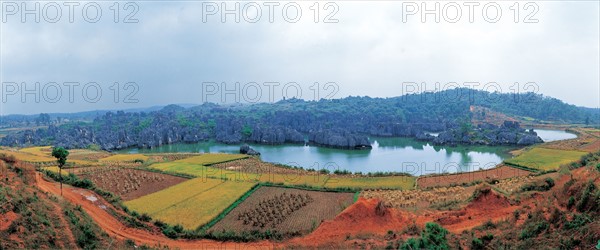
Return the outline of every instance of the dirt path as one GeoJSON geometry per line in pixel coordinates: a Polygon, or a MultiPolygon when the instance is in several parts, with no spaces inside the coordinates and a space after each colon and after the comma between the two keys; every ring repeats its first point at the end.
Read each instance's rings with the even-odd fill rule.
{"type": "MultiPolygon", "coordinates": [[[[155,234],[141,229],[129,228],[111,215],[102,206],[111,206],[96,194],[87,190],[64,185],[63,188],[63,198],[76,205],[80,205],[101,228],[111,236],[121,240],[130,239],[134,241],[138,244],[145,244],[149,246],[167,246],[171,248],[192,249],[229,249],[252,248],[273,248],[277,247],[276,243],[266,241],[251,243],[247,243],[221,242],[209,240],[173,240],[161,234],[155,234]]],[[[38,177],[37,185],[40,190],[60,196],[60,190],[57,183],[50,182],[41,177],[41,173],[37,173],[38,177]]]]}

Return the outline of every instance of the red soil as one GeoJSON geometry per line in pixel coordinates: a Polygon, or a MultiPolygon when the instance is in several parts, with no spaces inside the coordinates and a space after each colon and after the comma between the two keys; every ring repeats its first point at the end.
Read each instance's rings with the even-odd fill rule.
{"type": "Polygon", "coordinates": [[[0,231],[7,230],[12,223],[12,222],[18,219],[18,215],[12,211],[10,211],[4,214],[0,214],[0,231]]]}
{"type": "Polygon", "coordinates": [[[377,215],[376,208],[379,201],[375,199],[365,199],[361,197],[356,203],[346,209],[333,220],[323,222],[317,229],[307,236],[290,240],[289,244],[307,246],[316,246],[337,245],[347,239],[348,236],[354,236],[362,234],[367,234],[384,235],[390,230],[395,231],[399,231],[411,223],[409,214],[399,210],[388,208],[384,208],[383,216],[377,215]]]}
{"type": "Polygon", "coordinates": [[[471,229],[484,223],[489,220],[496,222],[511,216],[518,206],[512,206],[507,198],[489,190],[488,193],[481,195],[475,200],[459,211],[448,211],[434,216],[435,220],[451,232],[458,234],[465,230],[471,229]]]}

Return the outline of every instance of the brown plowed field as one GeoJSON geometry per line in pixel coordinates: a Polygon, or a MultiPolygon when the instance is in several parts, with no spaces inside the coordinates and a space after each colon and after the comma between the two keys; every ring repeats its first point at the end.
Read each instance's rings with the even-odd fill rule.
{"type": "Polygon", "coordinates": [[[348,193],[322,192],[287,188],[275,187],[261,187],[229,213],[226,217],[213,226],[210,231],[232,231],[239,232],[256,230],[261,231],[271,230],[281,233],[306,233],[311,231],[321,224],[322,221],[332,219],[353,202],[354,193],[348,193]],[[292,203],[289,198],[292,195],[296,197],[301,196],[304,202],[295,209],[289,209],[292,203]],[[283,211],[283,220],[279,221],[274,221],[277,216],[273,215],[281,211],[283,211]],[[267,206],[266,203],[273,203],[273,206],[267,206]],[[250,217],[240,218],[240,215],[250,217]]]}
{"type": "Polygon", "coordinates": [[[418,178],[417,183],[418,188],[426,188],[444,186],[459,185],[471,183],[475,181],[484,181],[494,179],[498,180],[520,176],[526,176],[532,174],[532,172],[503,165],[496,168],[486,170],[463,173],[433,176],[426,176],[418,178]]]}
{"type": "Polygon", "coordinates": [[[153,193],[188,180],[188,179],[165,174],[126,168],[115,168],[113,169],[93,172],[86,174],[82,174],[82,177],[90,179],[96,185],[102,189],[120,196],[124,200],[132,200],[148,194],[153,193]]]}

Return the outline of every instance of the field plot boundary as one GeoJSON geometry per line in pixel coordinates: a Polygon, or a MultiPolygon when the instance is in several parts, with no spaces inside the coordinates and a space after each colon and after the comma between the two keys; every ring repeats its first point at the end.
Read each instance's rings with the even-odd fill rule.
{"type": "Polygon", "coordinates": [[[226,216],[240,204],[253,194],[258,189],[263,186],[261,183],[256,183],[252,188],[245,193],[239,198],[231,204],[224,210],[214,218],[205,224],[198,227],[199,231],[205,231],[216,224],[226,216]]]}

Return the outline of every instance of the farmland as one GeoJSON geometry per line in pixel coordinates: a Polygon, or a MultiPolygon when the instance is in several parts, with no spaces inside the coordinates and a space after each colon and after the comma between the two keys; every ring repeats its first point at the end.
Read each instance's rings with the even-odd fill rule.
{"type": "Polygon", "coordinates": [[[237,233],[255,231],[264,231],[268,230],[284,234],[299,234],[307,233],[313,230],[324,220],[328,220],[333,218],[345,208],[353,202],[353,193],[342,193],[309,191],[278,187],[268,187],[264,186],[257,189],[254,193],[235,208],[226,216],[212,227],[208,230],[215,232],[232,231],[237,233]]]}
{"type": "Polygon", "coordinates": [[[527,176],[532,174],[532,172],[504,165],[491,169],[471,172],[451,174],[444,175],[424,176],[417,178],[417,186],[422,189],[427,188],[443,186],[458,185],[469,184],[475,182],[482,182],[488,180],[497,179],[495,180],[510,178],[518,176],[527,176]]]}
{"type": "Polygon", "coordinates": [[[454,187],[446,187],[434,188],[430,190],[368,190],[361,192],[361,196],[368,199],[375,198],[382,200],[386,206],[401,209],[407,209],[428,208],[431,206],[465,202],[471,195],[475,188],[474,186],[465,188],[466,187],[456,186],[454,187]]]}
{"type": "Polygon", "coordinates": [[[137,160],[141,160],[144,161],[148,160],[148,156],[146,156],[142,154],[117,154],[105,158],[99,159],[99,161],[104,162],[133,162],[137,160]]]}
{"type": "Polygon", "coordinates": [[[548,170],[553,170],[558,169],[561,165],[570,163],[571,162],[579,160],[580,157],[586,154],[587,152],[552,149],[537,147],[524,152],[518,156],[514,158],[505,160],[505,163],[535,169],[547,171],[548,170]]]}
{"type": "Polygon", "coordinates": [[[185,181],[188,179],[164,174],[156,173],[141,170],[122,168],[114,168],[91,172],[87,174],[82,174],[79,176],[93,180],[94,184],[104,190],[120,196],[124,200],[130,200],[138,198],[145,195],[153,193],[185,181]]]}
{"type": "Polygon", "coordinates": [[[9,149],[0,149],[0,154],[12,155],[18,159],[22,161],[31,162],[48,162],[55,161],[55,158],[53,158],[49,156],[42,156],[20,151],[9,149]]]}
{"type": "Polygon", "coordinates": [[[366,189],[400,189],[405,190],[414,189],[415,185],[415,177],[411,176],[391,176],[375,177],[361,176],[357,177],[339,176],[330,177],[325,184],[325,187],[330,188],[343,188],[366,189]]]}
{"type": "Polygon", "coordinates": [[[210,179],[196,178],[145,196],[126,202],[125,205],[139,213],[145,213],[151,216],[155,219],[174,225],[181,225],[187,229],[194,229],[205,224],[222,212],[226,208],[245,193],[251,189],[254,184],[247,182],[224,181],[215,179],[210,179]]]}
{"type": "Polygon", "coordinates": [[[214,154],[204,154],[197,156],[187,158],[180,160],[175,161],[175,162],[180,163],[186,163],[204,165],[208,165],[230,161],[241,159],[248,157],[247,155],[235,154],[222,154],[216,153],[214,154]]]}

